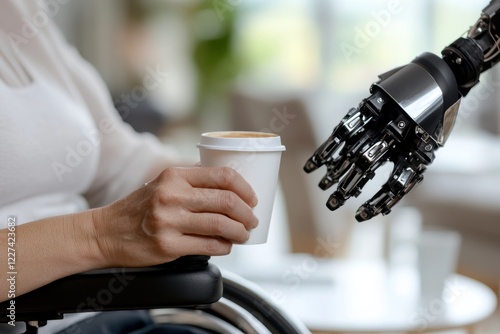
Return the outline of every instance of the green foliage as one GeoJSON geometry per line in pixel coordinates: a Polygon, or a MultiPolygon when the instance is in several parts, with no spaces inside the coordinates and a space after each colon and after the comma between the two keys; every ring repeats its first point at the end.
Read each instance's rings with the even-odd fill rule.
{"type": "MultiPolygon", "coordinates": [[[[196,22],[201,16],[210,18],[211,25],[205,28],[217,31],[212,36],[206,37],[199,36],[199,32],[194,34],[193,61],[197,70],[198,78],[198,91],[199,103],[204,103],[206,98],[220,95],[221,99],[226,94],[234,80],[242,68],[242,60],[234,50],[233,43],[235,32],[235,28],[234,23],[238,8],[236,6],[232,6],[226,1],[218,0],[220,1],[205,1],[194,9],[191,17],[193,21],[192,27],[200,27],[200,22],[196,22]]],[[[206,27],[201,26],[202,29],[206,27]]]]}

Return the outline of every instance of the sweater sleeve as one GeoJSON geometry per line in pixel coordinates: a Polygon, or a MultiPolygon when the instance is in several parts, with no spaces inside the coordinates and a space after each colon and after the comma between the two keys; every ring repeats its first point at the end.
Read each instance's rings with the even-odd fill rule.
{"type": "Polygon", "coordinates": [[[153,167],[161,162],[169,164],[179,164],[179,155],[174,149],[159,141],[157,137],[147,133],[141,134],[134,131],[127,123],[123,122],[114,106],[107,87],[93,66],[83,59],[75,49],[67,43],[61,33],[53,23],[47,29],[48,38],[61,56],[62,64],[67,71],[78,93],[92,116],[96,125],[96,132],[91,136],[100,148],[100,158],[96,177],[85,195],[92,207],[104,205],[120,198],[134,190],[145,182],[153,167]]]}

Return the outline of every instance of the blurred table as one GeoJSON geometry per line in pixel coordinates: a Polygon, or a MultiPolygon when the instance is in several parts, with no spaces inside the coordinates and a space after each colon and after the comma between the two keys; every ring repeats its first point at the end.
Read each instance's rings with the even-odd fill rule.
{"type": "Polygon", "coordinates": [[[418,273],[410,267],[388,269],[383,261],[358,262],[343,260],[321,260],[305,256],[282,261],[279,265],[256,270],[239,268],[233,271],[258,284],[271,295],[275,302],[286,310],[300,318],[311,330],[330,333],[372,333],[411,332],[418,333],[460,328],[473,332],[472,326],[492,315],[496,308],[497,300],[495,294],[484,284],[461,275],[454,275],[449,278],[442,296],[421,304],[420,297],[418,273]]]}

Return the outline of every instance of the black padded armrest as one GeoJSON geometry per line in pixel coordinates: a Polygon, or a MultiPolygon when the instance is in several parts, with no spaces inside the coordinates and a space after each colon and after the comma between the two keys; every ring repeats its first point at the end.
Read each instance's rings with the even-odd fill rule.
{"type": "MultiPolygon", "coordinates": [[[[154,308],[187,307],[196,308],[205,307],[219,300],[222,295],[222,279],[219,269],[208,262],[209,256],[188,256],[163,265],[145,268],[118,268],[92,271],[65,277],[15,299],[15,321],[46,320],[62,318],[64,313],[70,313],[135,309],[150,309],[154,308]]],[[[0,303],[0,322],[7,322],[11,320],[8,318],[10,301],[0,303]]]]}

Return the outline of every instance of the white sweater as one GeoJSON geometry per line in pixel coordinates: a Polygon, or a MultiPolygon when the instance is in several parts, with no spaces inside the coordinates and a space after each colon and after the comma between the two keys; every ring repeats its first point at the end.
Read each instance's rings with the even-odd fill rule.
{"type": "MultiPolygon", "coordinates": [[[[40,6],[41,1],[29,0],[2,0],[0,4],[0,229],[7,227],[8,216],[15,216],[19,224],[50,216],[76,212],[113,201],[131,192],[143,182],[149,165],[161,155],[170,155],[173,160],[175,155],[151,135],[139,135],[122,121],[115,109],[106,87],[94,69],[68,44],[40,6]]],[[[49,333],[48,327],[42,332],[49,333]]]]}
{"type": "MultiPolygon", "coordinates": [[[[38,13],[44,13],[35,0],[3,0],[0,6],[0,206],[2,213],[19,216],[19,222],[35,219],[54,213],[61,214],[74,209],[64,205],[76,202],[78,207],[87,202],[94,206],[106,204],[127,194],[140,185],[150,164],[160,155],[176,156],[174,152],[168,149],[152,136],[136,133],[121,120],[113,105],[107,89],[95,69],[80,57],[76,50],[67,44],[58,30],[51,22],[41,25],[33,35],[26,22],[30,20],[37,22],[38,13]],[[66,204],[49,212],[51,206],[64,199],[66,204]],[[35,200],[45,199],[46,203],[33,206],[35,200]],[[30,204],[24,205],[27,200],[30,204]]],[[[4,227],[6,222],[3,215],[0,219],[0,227],[4,227]]]]}

